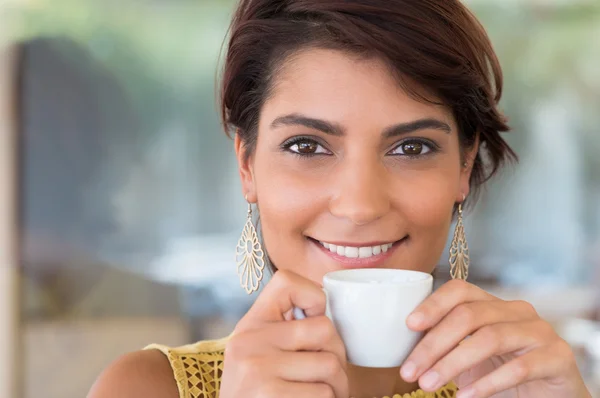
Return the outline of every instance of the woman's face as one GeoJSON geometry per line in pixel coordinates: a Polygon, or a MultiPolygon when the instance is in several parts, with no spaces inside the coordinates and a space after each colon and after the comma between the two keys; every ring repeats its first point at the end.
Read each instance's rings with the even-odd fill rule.
{"type": "Polygon", "coordinates": [[[356,267],[396,268],[431,272],[438,262],[446,242],[455,204],[468,194],[470,167],[462,167],[462,163],[472,158],[469,152],[462,161],[456,124],[449,108],[416,101],[402,90],[383,62],[376,60],[361,60],[333,50],[307,50],[294,55],[278,73],[272,94],[261,110],[256,148],[247,163],[243,159],[243,147],[238,136],[236,144],[243,187],[249,201],[258,203],[264,242],[271,260],[278,269],[290,270],[320,284],[324,274],[330,271],[356,267]]]}

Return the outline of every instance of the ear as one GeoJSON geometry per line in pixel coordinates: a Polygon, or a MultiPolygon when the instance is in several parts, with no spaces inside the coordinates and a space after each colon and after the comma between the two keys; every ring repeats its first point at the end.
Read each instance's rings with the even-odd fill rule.
{"type": "Polygon", "coordinates": [[[255,182],[251,157],[247,155],[247,149],[241,140],[240,136],[236,131],[234,142],[236,155],[242,188],[243,193],[249,203],[257,203],[255,182]]]}
{"type": "Polygon", "coordinates": [[[473,166],[477,156],[480,144],[479,133],[477,133],[472,147],[467,150],[464,155],[461,165],[461,173],[459,187],[459,192],[457,193],[456,202],[460,204],[463,200],[463,198],[468,196],[470,192],[470,180],[473,168],[473,166]]]}

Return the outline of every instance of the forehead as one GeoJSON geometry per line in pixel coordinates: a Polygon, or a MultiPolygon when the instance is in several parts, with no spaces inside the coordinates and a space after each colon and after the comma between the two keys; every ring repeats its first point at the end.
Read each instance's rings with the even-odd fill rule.
{"type": "MultiPolygon", "coordinates": [[[[376,120],[389,124],[412,120],[424,117],[435,117],[442,118],[452,124],[451,112],[447,107],[430,103],[419,99],[407,93],[384,61],[376,58],[361,58],[335,50],[317,49],[310,49],[301,51],[289,57],[279,69],[274,79],[270,97],[265,103],[263,111],[265,117],[277,117],[280,113],[302,112],[314,117],[320,117],[342,121],[352,121],[359,117],[365,120],[376,120]]],[[[434,100],[438,99],[429,95],[434,100]]]]}

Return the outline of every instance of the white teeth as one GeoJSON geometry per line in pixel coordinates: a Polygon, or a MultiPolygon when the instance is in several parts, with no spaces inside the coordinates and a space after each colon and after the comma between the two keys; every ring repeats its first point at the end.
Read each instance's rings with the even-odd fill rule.
{"type": "Polygon", "coordinates": [[[362,247],[358,249],[358,254],[360,258],[367,258],[372,256],[373,254],[373,248],[371,247],[362,247]]]}
{"type": "Polygon", "coordinates": [[[343,254],[345,257],[352,258],[358,258],[359,256],[359,248],[355,247],[345,247],[345,253],[343,254]]]}
{"type": "Polygon", "coordinates": [[[381,245],[369,247],[355,247],[351,246],[347,247],[343,246],[339,246],[332,244],[320,241],[319,243],[331,252],[345,257],[352,258],[367,258],[379,255],[388,251],[393,245],[392,243],[388,244],[381,245]]]}

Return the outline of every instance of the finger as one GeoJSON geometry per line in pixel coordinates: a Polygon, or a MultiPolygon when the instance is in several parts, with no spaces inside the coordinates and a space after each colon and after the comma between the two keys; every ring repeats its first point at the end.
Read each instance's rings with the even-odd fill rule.
{"type": "Polygon", "coordinates": [[[261,391],[258,392],[257,396],[268,398],[342,398],[342,396],[336,396],[334,391],[331,386],[325,383],[314,383],[292,382],[281,380],[275,380],[264,386],[261,391]]]}
{"type": "Polygon", "coordinates": [[[459,304],[444,318],[427,333],[414,349],[403,365],[402,370],[402,377],[407,381],[414,381],[439,360],[447,354],[469,335],[484,326],[502,322],[513,322],[534,319],[534,315],[523,309],[519,302],[493,301],[481,301],[459,304]]]}
{"type": "Polygon", "coordinates": [[[235,351],[246,356],[264,354],[267,350],[278,351],[325,351],[335,354],[341,363],[346,364],[346,356],[345,347],[331,320],[324,316],[303,319],[301,320],[273,323],[262,328],[248,331],[234,336],[228,344],[228,352],[235,351]]]}
{"type": "Polygon", "coordinates": [[[320,286],[315,283],[296,274],[285,271],[277,271],[270,282],[266,286],[254,304],[248,312],[238,324],[236,328],[236,332],[242,331],[269,322],[286,321],[285,313],[291,313],[294,307],[302,308],[305,312],[307,316],[317,316],[325,314],[326,301],[326,297],[320,286]]]}
{"type": "Polygon", "coordinates": [[[544,345],[553,340],[559,338],[553,332],[548,324],[540,320],[535,321],[498,323],[485,326],[480,329],[437,362],[423,375],[419,379],[419,384],[426,391],[435,391],[450,381],[455,379],[464,372],[468,371],[491,357],[517,352],[523,354],[544,345]]]}
{"type": "Polygon", "coordinates": [[[272,358],[269,358],[276,370],[277,376],[285,380],[289,381],[311,383],[324,383],[330,386],[333,390],[336,397],[343,397],[345,398],[349,396],[349,387],[348,380],[343,364],[337,356],[328,352],[286,352],[272,358]]]}
{"type": "Polygon", "coordinates": [[[476,301],[485,301],[498,300],[496,297],[473,285],[461,280],[452,280],[443,285],[431,295],[422,302],[411,314],[407,319],[407,326],[413,330],[418,331],[423,331],[430,328],[438,323],[442,319],[455,307],[460,304],[476,301]]]}
{"type": "Polygon", "coordinates": [[[565,373],[572,367],[575,362],[574,357],[566,342],[560,341],[552,345],[536,349],[507,363],[468,386],[461,389],[456,398],[486,398],[506,390],[531,381],[549,378],[565,377],[565,373]]]}

